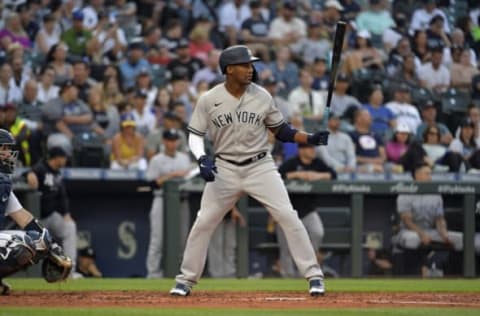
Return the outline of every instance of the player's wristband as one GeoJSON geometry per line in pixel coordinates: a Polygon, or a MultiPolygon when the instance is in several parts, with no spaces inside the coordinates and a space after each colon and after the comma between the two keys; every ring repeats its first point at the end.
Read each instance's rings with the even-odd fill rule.
{"type": "Polygon", "coordinates": [[[275,136],[277,139],[283,142],[295,142],[294,138],[296,133],[299,131],[292,127],[288,124],[284,122],[279,128],[278,131],[275,136]]]}
{"type": "Polygon", "coordinates": [[[40,233],[40,235],[43,231],[43,226],[39,223],[37,219],[33,218],[24,228],[25,231],[35,231],[40,233]]]}

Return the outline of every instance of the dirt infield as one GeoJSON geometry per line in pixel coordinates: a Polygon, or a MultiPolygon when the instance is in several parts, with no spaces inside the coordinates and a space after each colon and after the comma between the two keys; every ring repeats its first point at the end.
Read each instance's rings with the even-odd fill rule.
{"type": "Polygon", "coordinates": [[[15,291],[9,296],[0,296],[0,306],[52,307],[151,307],[176,308],[180,307],[189,308],[195,307],[214,308],[270,308],[274,309],[289,308],[356,308],[405,306],[480,308],[480,295],[476,293],[369,293],[337,292],[329,293],[323,297],[313,298],[302,292],[233,292],[195,291],[190,297],[171,297],[167,293],[158,291],[103,291],[63,292],[15,291]]]}

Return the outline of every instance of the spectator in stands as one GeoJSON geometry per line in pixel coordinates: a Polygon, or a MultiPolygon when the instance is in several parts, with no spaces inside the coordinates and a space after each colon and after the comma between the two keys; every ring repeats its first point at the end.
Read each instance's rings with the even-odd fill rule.
{"type": "Polygon", "coordinates": [[[89,90],[98,83],[90,77],[90,65],[86,61],[82,60],[78,60],[73,63],[73,78],[72,80],[78,90],[78,96],[82,101],[87,102],[88,98],[89,90]]]}
{"type": "Polygon", "coordinates": [[[474,133],[476,127],[474,122],[468,118],[465,118],[460,125],[460,132],[458,137],[452,140],[449,146],[449,151],[455,152],[460,154],[463,158],[465,166],[467,170],[470,166],[470,160],[475,156],[480,154],[480,143],[477,143],[474,133]]]}
{"type": "Polygon", "coordinates": [[[127,54],[127,59],[119,64],[119,68],[122,80],[123,85],[123,89],[131,88],[134,87],[136,78],[141,71],[146,69],[150,72],[150,65],[148,61],[144,58],[144,47],[142,43],[137,41],[129,43],[127,54]]]}
{"type": "Polygon", "coordinates": [[[120,29],[124,30],[125,34],[131,36],[136,34],[138,25],[137,18],[137,3],[133,1],[121,0],[114,0],[114,6],[111,6],[109,9],[110,14],[116,17],[116,20],[120,29]]]}
{"type": "Polygon", "coordinates": [[[279,109],[286,121],[289,121],[291,117],[292,113],[292,108],[285,98],[282,97],[277,94],[278,90],[278,81],[272,76],[271,76],[263,80],[262,84],[266,90],[270,93],[278,109],[279,109]]]}
{"type": "Polygon", "coordinates": [[[29,143],[30,131],[25,121],[21,118],[17,116],[17,108],[16,104],[12,103],[5,103],[1,108],[2,113],[2,117],[1,128],[9,131],[15,139],[19,152],[19,159],[20,163],[24,166],[31,166],[31,158],[30,149],[29,143]]]}
{"type": "Polygon", "coordinates": [[[165,34],[161,39],[161,43],[167,46],[169,50],[171,53],[175,53],[177,47],[181,39],[182,39],[183,31],[181,22],[177,19],[170,19],[166,26],[165,27],[165,34]]]}
{"type": "Polygon", "coordinates": [[[147,170],[147,162],[144,156],[144,145],[145,141],[143,136],[136,132],[136,124],[132,115],[128,113],[121,115],[120,131],[112,138],[112,155],[110,168],[118,170],[147,170]]]}
{"type": "Polygon", "coordinates": [[[436,15],[429,21],[429,27],[426,31],[427,37],[427,43],[428,47],[434,48],[441,47],[450,47],[451,45],[450,39],[444,30],[445,18],[440,15],[436,15]]]}
{"type": "Polygon", "coordinates": [[[416,56],[412,53],[404,57],[403,61],[396,71],[395,71],[391,77],[394,80],[402,81],[408,84],[412,88],[424,87],[426,86],[425,82],[420,79],[417,73],[417,63],[416,56]]]}
{"type": "Polygon", "coordinates": [[[398,42],[403,38],[408,38],[408,30],[407,19],[406,15],[402,12],[394,12],[394,25],[384,31],[382,35],[382,41],[386,52],[388,53],[394,48],[398,46],[398,42]]]}
{"type": "Polygon", "coordinates": [[[452,63],[450,68],[451,84],[451,88],[456,88],[464,91],[470,94],[471,85],[473,77],[479,73],[479,70],[471,64],[470,53],[471,55],[470,49],[462,49],[460,55],[460,63],[454,62],[452,63]]]}
{"type": "Polygon", "coordinates": [[[21,25],[27,34],[31,42],[33,42],[39,30],[39,25],[34,18],[33,13],[34,6],[30,3],[24,3],[16,6],[16,11],[19,15],[21,25]]]}
{"type": "MultiPolygon", "coordinates": [[[[279,172],[285,180],[301,180],[309,182],[315,181],[336,179],[336,172],[316,156],[315,146],[311,145],[299,145],[298,154],[283,163],[279,168],[279,172]]],[[[324,234],[323,224],[318,213],[314,210],[318,204],[318,197],[314,196],[307,197],[305,196],[291,195],[290,198],[294,207],[308,232],[313,247],[317,254],[317,257],[320,258],[319,250],[321,245],[324,234]]],[[[299,274],[295,269],[292,258],[288,249],[285,236],[282,230],[277,225],[277,237],[279,244],[280,269],[283,277],[295,277],[299,274]]]]}
{"type": "Polygon", "coordinates": [[[140,91],[147,95],[145,107],[151,110],[153,106],[154,101],[158,91],[157,87],[153,84],[150,72],[146,69],[144,69],[137,75],[135,88],[140,91]]]}
{"type": "Polygon", "coordinates": [[[40,80],[38,83],[38,92],[37,97],[39,102],[46,103],[53,99],[58,97],[59,90],[58,86],[54,85],[55,73],[55,69],[50,65],[46,65],[41,69],[40,74],[40,80]]]}
{"type": "Polygon", "coordinates": [[[437,126],[433,125],[434,126],[427,126],[423,134],[423,142],[422,146],[429,160],[428,161],[431,166],[433,166],[436,164],[441,164],[440,162],[442,161],[447,151],[447,147],[441,143],[440,138],[440,131],[437,126]]]}
{"type": "Polygon", "coordinates": [[[27,33],[23,27],[20,20],[18,13],[14,12],[10,12],[5,20],[5,24],[4,28],[0,32],[0,47],[6,52],[11,44],[16,43],[20,44],[23,48],[28,49],[32,49],[32,43],[27,33]]]}
{"type": "Polygon", "coordinates": [[[373,85],[369,97],[369,102],[362,107],[368,110],[373,120],[373,123],[371,127],[372,131],[382,138],[389,136],[391,131],[396,125],[396,118],[394,113],[388,108],[383,104],[384,97],[381,85],[373,85]]]}
{"type": "Polygon", "coordinates": [[[61,171],[66,165],[68,157],[67,153],[60,147],[54,147],[49,149],[47,158],[37,163],[26,175],[28,185],[32,188],[37,190],[41,193],[40,198],[40,221],[42,225],[46,227],[55,238],[61,241],[65,254],[72,259],[73,267],[71,276],[74,278],[78,277],[75,271],[77,252],[77,228],[76,223],[71,216],[69,206],[67,194],[61,171]]]}
{"type": "Polygon", "coordinates": [[[219,79],[222,75],[219,68],[219,57],[221,52],[217,49],[213,49],[208,53],[208,57],[205,63],[205,67],[195,72],[192,81],[192,85],[196,86],[200,81],[205,81],[209,84],[214,81],[219,79]]]}
{"type": "Polygon", "coordinates": [[[155,127],[156,120],[150,108],[146,106],[147,94],[140,90],[137,90],[134,99],[133,105],[133,109],[131,112],[132,117],[135,122],[137,132],[141,134],[142,136],[146,137],[155,127]]]}
{"type": "Polygon", "coordinates": [[[324,26],[320,22],[310,21],[308,27],[308,36],[300,40],[298,47],[295,47],[296,50],[295,53],[305,64],[309,65],[313,64],[315,60],[322,59],[326,59],[326,57],[329,53],[331,49],[331,43],[328,39],[328,33],[324,26]]]}
{"type": "Polygon", "coordinates": [[[62,84],[59,98],[53,99],[42,107],[42,113],[46,135],[50,135],[47,144],[58,146],[64,146],[63,149],[69,154],[71,147],[71,140],[75,137],[80,137],[85,133],[92,133],[92,114],[90,108],[82,101],[78,99],[78,90],[72,81],[68,80],[62,84]]]}
{"type": "Polygon", "coordinates": [[[307,26],[304,20],[296,16],[296,5],[294,1],[290,0],[284,0],[279,14],[271,23],[268,36],[272,39],[274,43],[279,49],[282,47],[289,47],[292,51],[296,51],[295,46],[298,45],[301,39],[306,37],[307,33],[307,26]]]}
{"type": "Polygon", "coordinates": [[[170,93],[167,87],[159,87],[153,106],[153,111],[155,114],[157,121],[157,126],[158,124],[162,125],[163,123],[163,115],[170,110],[171,104],[171,98],[170,93]]]}
{"type": "MultiPolygon", "coordinates": [[[[461,48],[470,52],[469,59],[471,66],[477,66],[477,56],[474,49],[472,49],[466,42],[464,33],[461,29],[457,28],[451,33],[451,47],[457,47],[461,48]]],[[[442,63],[447,67],[451,66],[452,62],[451,50],[446,47],[444,49],[443,59],[442,63]]]]}
{"type": "Polygon", "coordinates": [[[412,51],[422,64],[429,62],[431,59],[431,52],[429,49],[427,39],[427,34],[425,30],[416,30],[413,37],[412,46],[412,51]]]}
{"type": "Polygon", "coordinates": [[[101,87],[102,91],[102,103],[111,106],[115,106],[124,101],[125,98],[121,91],[121,85],[118,79],[118,76],[106,75],[103,80],[101,87]]]}
{"type": "Polygon", "coordinates": [[[270,67],[272,74],[279,83],[279,94],[283,96],[288,96],[291,90],[295,88],[299,85],[299,73],[297,65],[291,60],[291,54],[290,49],[286,46],[280,46],[276,51],[276,58],[270,63],[270,67]]]}
{"type": "Polygon", "coordinates": [[[196,58],[202,61],[202,63],[206,62],[209,52],[214,49],[214,45],[209,39],[208,30],[204,28],[198,26],[191,30],[189,37],[190,41],[189,48],[191,56],[196,58]]]}
{"type": "Polygon", "coordinates": [[[362,30],[356,33],[355,48],[347,53],[345,57],[344,70],[347,74],[351,74],[357,70],[362,69],[368,68],[375,69],[383,69],[383,61],[380,53],[377,49],[372,46],[370,33],[366,30],[362,30]]]}
{"type": "Polygon", "coordinates": [[[83,25],[87,31],[88,30],[93,31],[99,22],[100,18],[99,19],[99,14],[104,11],[103,10],[104,4],[104,0],[89,0],[87,5],[83,8],[81,12],[83,13],[84,17],[83,21],[83,25]]]}
{"type": "Polygon", "coordinates": [[[146,155],[147,159],[151,159],[154,155],[164,150],[163,147],[162,136],[164,131],[171,129],[175,129],[178,133],[179,137],[177,150],[181,152],[188,152],[187,143],[187,137],[185,133],[181,130],[181,120],[175,113],[171,112],[165,112],[163,115],[163,124],[159,124],[158,121],[154,130],[147,136],[146,141],[146,155]]]}
{"type": "Polygon", "coordinates": [[[14,86],[21,91],[23,90],[24,85],[26,81],[33,77],[29,70],[24,67],[24,62],[25,64],[23,57],[19,55],[15,55],[11,57],[9,61],[12,67],[12,75],[13,73],[12,79],[14,86]]]}
{"type": "Polygon", "coordinates": [[[88,96],[88,104],[92,112],[93,120],[93,130],[105,143],[110,144],[112,139],[114,135],[118,133],[120,124],[119,114],[117,109],[114,105],[107,103],[102,102],[102,90],[98,87],[90,89],[88,96]]]}
{"type": "Polygon", "coordinates": [[[39,101],[37,97],[38,93],[37,82],[31,78],[25,83],[22,102],[18,103],[17,113],[19,118],[23,119],[26,125],[30,131],[29,144],[32,164],[34,164],[41,158],[42,152],[42,128],[43,130],[42,121],[42,111],[43,103],[39,101]]]}
{"type": "Polygon", "coordinates": [[[345,20],[349,21],[353,21],[357,18],[356,17],[362,10],[361,6],[357,3],[359,2],[355,0],[342,0],[341,3],[343,8],[342,15],[345,20]]]}
{"type": "Polygon", "coordinates": [[[339,116],[332,112],[330,115],[328,122],[328,131],[330,132],[329,139],[330,140],[327,146],[321,146],[317,147],[317,151],[321,159],[330,167],[338,172],[353,172],[356,168],[356,164],[355,147],[350,136],[344,132],[340,131],[341,121],[339,116]]]}
{"type": "Polygon", "coordinates": [[[401,157],[404,155],[408,148],[411,140],[411,130],[409,126],[404,123],[399,122],[395,128],[394,133],[391,140],[386,143],[385,148],[386,156],[388,161],[396,164],[400,162],[401,157]]]}
{"type": "Polygon", "coordinates": [[[272,40],[269,36],[269,26],[268,21],[264,17],[262,10],[262,1],[258,0],[254,0],[249,3],[251,14],[251,16],[242,23],[241,30],[241,37],[245,44],[254,49],[258,53],[262,56],[262,60],[269,61],[269,46],[272,42],[272,40]]]}
{"type": "Polygon", "coordinates": [[[387,103],[385,106],[392,111],[395,117],[397,124],[402,124],[406,125],[411,132],[416,131],[421,122],[420,114],[417,108],[411,104],[410,87],[405,83],[400,83],[396,85],[392,101],[387,103]]]}
{"type": "Polygon", "coordinates": [[[161,29],[157,26],[149,26],[144,32],[143,37],[143,41],[147,49],[148,50],[153,48],[157,48],[161,38],[162,34],[161,29]]]}
{"type": "Polygon", "coordinates": [[[83,12],[79,10],[75,10],[72,14],[73,21],[72,28],[68,29],[61,34],[61,40],[66,43],[66,44],[69,49],[69,54],[74,55],[80,57],[89,56],[94,52],[92,50],[94,42],[96,39],[92,37],[91,31],[85,29],[83,24],[84,16],[83,12]]]}
{"type": "MultiPolygon", "coordinates": [[[[163,277],[163,272],[161,266],[163,251],[163,243],[164,227],[169,223],[165,223],[164,216],[163,184],[172,179],[185,177],[188,173],[190,168],[190,157],[185,153],[177,151],[179,135],[176,129],[166,129],[162,134],[162,141],[164,150],[151,158],[146,174],[146,180],[150,182],[155,191],[149,217],[150,221],[150,241],[148,247],[146,262],[147,270],[147,278],[159,278],[163,277]]],[[[186,240],[189,224],[189,214],[188,199],[184,199],[180,204],[180,209],[175,210],[181,218],[182,227],[181,231],[178,235],[183,244],[186,240]]]]}
{"type": "Polygon", "coordinates": [[[170,62],[167,67],[172,77],[179,73],[186,73],[190,82],[196,72],[203,67],[203,62],[197,58],[190,55],[190,45],[188,39],[181,39],[178,44],[176,51],[177,57],[170,62]]]}
{"type": "Polygon", "coordinates": [[[384,32],[386,30],[394,25],[395,25],[393,20],[389,11],[385,10],[384,5],[381,0],[370,0],[369,3],[370,4],[369,9],[362,12],[357,15],[356,19],[357,29],[360,31],[364,30],[368,31],[375,36],[381,36],[384,32]]]}
{"type": "MultiPolygon", "coordinates": [[[[324,4],[324,9],[322,12],[322,19],[325,24],[329,38],[333,38],[337,23],[345,12],[345,7],[337,0],[327,0],[324,4]]],[[[356,13],[360,12],[359,9],[356,13]]],[[[353,20],[353,15],[351,15],[351,16],[353,20]]],[[[320,21],[315,21],[318,22],[320,21]]]]}
{"type": "Polygon", "coordinates": [[[187,115],[187,120],[189,120],[190,116],[193,111],[193,106],[191,102],[193,98],[192,94],[189,89],[189,84],[190,84],[188,76],[184,73],[181,72],[174,75],[171,80],[170,91],[171,101],[172,105],[176,102],[181,102],[184,104],[187,115]]]}
{"type": "MultiPolygon", "coordinates": [[[[475,104],[470,104],[468,107],[467,113],[467,117],[474,125],[474,137],[477,144],[480,144],[480,108],[474,105],[475,104]]],[[[459,138],[461,129],[461,127],[458,127],[455,133],[456,138],[459,138]]]]}
{"type": "Polygon", "coordinates": [[[357,162],[358,171],[363,172],[383,172],[383,165],[386,159],[385,151],[382,138],[380,137],[371,130],[372,122],[372,118],[369,111],[366,109],[360,109],[355,112],[354,122],[355,126],[355,130],[350,133],[350,137],[351,137],[355,146],[355,150],[357,162]]]}
{"type": "MultiPolygon", "coordinates": [[[[453,250],[459,251],[463,249],[463,234],[459,232],[447,231],[447,224],[444,217],[444,209],[442,195],[424,194],[400,194],[397,198],[397,211],[400,216],[400,230],[398,234],[393,237],[393,243],[407,249],[419,249],[420,246],[428,247],[433,243],[439,243],[453,250]]],[[[431,167],[425,164],[421,164],[414,169],[413,176],[414,180],[420,182],[431,182],[431,167]]]]}
{"type": "Polygon", "coordinates": [[[342,117],[347,109],[352,106],[358,108],[361,106],[360,102],[353,96],[347,93],[349,88],[350,83],[349,82],[349,78],[347,74],[342,72],[343,73],[338,74],[337,79],[332,96],[331,106],[331,110],[337,117],[342,117]]]}
{"type": "Polygon", "coordinates": [[[46,55],[49,51],[52,46],[56,44],[60,41],[61,31],[56,18],[53,14],[48,14],[43,17],[43,23],[35,38],[35,50],[39,53],[46,55]]]}
{"type": "Polygon", "coordinates": [[[440,137],[441,143],[445,145],[449,145],[452,140],[452,135],[447,126],[440,122],[436,122],[437,110],[436,106],[433,101],[429,100],[420,106],[422,114],[422,123],[418,127],[416,133],[417,139],[421,141],[423,136],[426,129],[433,126],[437,127],[440,133],[440,137]]]}
{"type": "Polygon", "coordinates": [[[20,89],[14,84],[12,66],[6,62],[0,65],[0,104],[5,104],[9,102],[16,102],[20,101],[22,97],[22,93],[20,89]]]}
{"type": "Polygon", "coordinates": [[[127,40],[124,31],[118,25],[115,18],[112,15],[108,16],[106,12],[102,11],[98,14],[99,19],[92,31],[92,36],[97,39],[95,42],[96,47],[95,51],[91,55],[91,60],[95,63],[102,63],[117,62],[122,58],[127,47],[127,40]]]}
{"type": "MultiPolygon", "coordinates": [[[[419,8],[414,11],[411,21],[410,28],[410,34],[413,35],[417,31],[422,30],[422,31],[427,29],[431,20],[434,16],[439,15],[443,17],[444,21],[446,21],[446,17],[444,12],[442,10],[438,9],[436,4],[436,0],[423,0],[423,8],[419,8]]],[[[447,22],[443,26],[445,33],[449,34],[450,30],[447,22]]]]}
{"type": "Polygon", "coordinates": [[[392,47],[392,49],[389,53],[389,55],[386,68],[389,75],[393,74],[399,70],[403,63],[405,58],[412,53],[411,47],[410,45],[410,41],[408,37],[401,37],[398,41],[396,46],[392,47]]]}
{"type": "Polygon", "coordinates": [[[436,47],[431,49],[431,61],[423,64],[419,67],[418,72],[419,78],[426,83],[426,87],[435,93],[442,93],[449,87],[450,83],[450,73],[446,67],[442,65],[443,49],[442,47],[436,47]]]}
{"type": "Polygon", "coordinates": [[[242,23],[249,18],[251,15],[249,7],[245,0],[233,0],[222,5],[219,9],[219,30],[225,32],[227,38],[228,46],[237,44],[241,29],[242,23]]]}
{"type": "Polygon", "coordinates": [[[317,90],[326,90],[328,89],[329,81],[329,76],[327,72],[327,59],[324,57],[318,57],[314,59],[311,69],[311,73],[313,78],[312,89],[317,90]]]}
{"type": "Polygon", "coordinates": [[[65,43],[61,42],[57,44],[53,45],[47,55],[46,60],[46,65],[52,66],[55,70],[55,74],[54,83],[61,83],[65,81],[73,78],[73,68],[71,64],[66,61],[66,59],[68,48],[65,43]]]}
{"type": "Polygon", "coordinates": [[[307,120],[318,122],[322,119],[326,101],[326,92],[312,89],[313,78],[310,72],[305,68],[299,71],[299,79],[300,85],[291,91],[288,97],[288,100],[292,108],[293,112],[300,113],[307,120]]]}

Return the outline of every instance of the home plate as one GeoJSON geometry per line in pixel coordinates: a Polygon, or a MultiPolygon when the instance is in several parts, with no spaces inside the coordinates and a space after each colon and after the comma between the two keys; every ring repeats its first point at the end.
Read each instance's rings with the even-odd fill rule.
{"type": "Polygon", "coordinates": [[[266,297],[265,300],[268,301],[304,301],[307,300],[303,297],[266,297]]]}

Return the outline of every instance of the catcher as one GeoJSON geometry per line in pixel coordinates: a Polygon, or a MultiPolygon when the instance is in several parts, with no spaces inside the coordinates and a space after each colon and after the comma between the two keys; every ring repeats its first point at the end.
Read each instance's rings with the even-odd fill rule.
{"type": "Polygon", "coordinates": [[[69,276],[72,267],[72,263],[71,259],[64,255],[63,250],[51,237],[47,229],[42,227],[29,211],[24,209],[11,189],[12,187],[11,178],[17,159],[18,153],[15,149],[15,140],[9,132],[0,128],[0,228],[3,228],[4,217],[8,216],[24,230],[8,230],[0,231],[0,295],[8,295],[10,292],[10,286],[2,280],[4,278],[41,261],[42,261],[42,275],[47,282],[55,282],[63,280],[69,276]]]}

